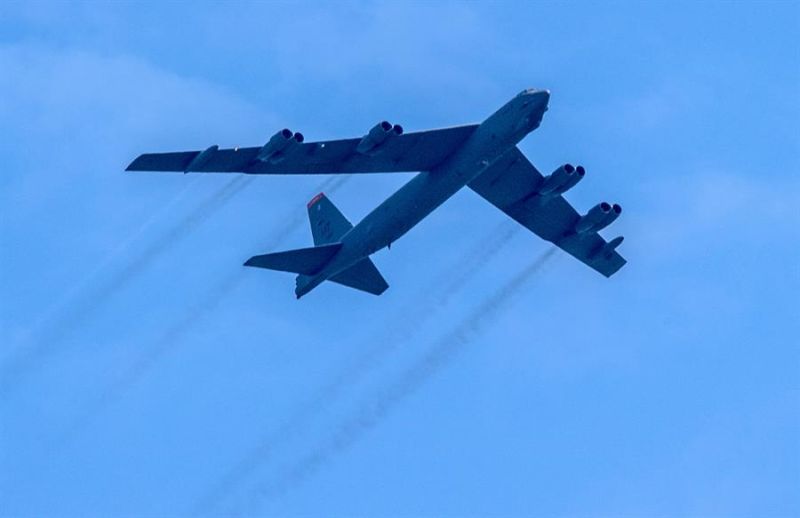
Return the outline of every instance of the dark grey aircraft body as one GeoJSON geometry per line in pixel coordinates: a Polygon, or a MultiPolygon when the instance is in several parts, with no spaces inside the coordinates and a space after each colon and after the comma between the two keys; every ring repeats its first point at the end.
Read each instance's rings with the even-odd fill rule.
{"type": "Polygon", "coordinates": [[[606,242],[597,232],[612,222],[622,211],[618,204],[600,203],[582,216],[561,196],[584,176],[583,168],[564,165],[545,178],[525,157],[516,146],[526,135],[538,127],[548,106],[549,90],[525,90],[480,124],[403,134],[402,127],[384,122],[378,124],[363,138],[311,143],[304,143],[301,134],[282,129],[262,147],[223,149],[213,146],[204,151],[146,154],[139,156],[127,167],[129,171],[230,172],[253,174],[336,174],[422,171],[382,203],[354,227],[322,193],[307,204],[315,247],[253,256],[244,265],[298,273],[295,292],[299,298],[327,280],[379,295],[389,287],[368,256],[397,240],[459,190],[466,185],[537,235],[553,243],[605,276],[610,276],[626,263],[616,250],[623,237],[606,242]]]}

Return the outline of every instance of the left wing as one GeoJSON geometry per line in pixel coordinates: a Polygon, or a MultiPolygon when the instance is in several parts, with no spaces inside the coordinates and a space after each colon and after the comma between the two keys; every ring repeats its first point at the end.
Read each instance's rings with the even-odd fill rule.
{"type": "Polygon", "coordinates": [[[367,137],[306,143],[292,141],[292,132],[285,130],[277,133],[265,146],[227,149],[217,149],[215,145],[204,151],[142,154],[128,166],[127,171],[221,172],[235,172],[255,174],[336,174],[390,172],[408,172],[428,170],[439,164],[457,149],[475,131],[477,124],[400,134],[390,125],[382,130],[380,124],[369,133],[383,138],[378,144],[365,150],[362,143],[367,137]],[[269,154],[265,153],[273,141],[281,147],[277,152],[269,154]]]}
{"type": "Polygon", "coordinates": [[[469,184],[470,188],[518,222],[542,238],[553,243],[597,271],[608,277],[620,269],[626,262],[614,249],[622,242],[621,236],[607,243],[597,232],[620,213],[619,205],[600,204],[583,218],[555,189],[549,195],[541,194],[548,180],[530,162],[518,149],[514,148],[505,154],[469,184]]]}

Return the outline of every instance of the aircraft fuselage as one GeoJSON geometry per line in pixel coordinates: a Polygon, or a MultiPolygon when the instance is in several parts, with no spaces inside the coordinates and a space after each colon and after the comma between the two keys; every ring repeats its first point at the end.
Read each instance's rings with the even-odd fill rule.
{"type": "Polygon", "coordinates": [[[430,170],[418,174],[378,206],[341,238],[342,247],[321,270],[296,287],[295,294],[299,298],[324,281],[352,266],[364,258],[396,241],[482,172],[504,153],[513,147],[539,125],[549,103],[549,92],[544,90],[526,90],[515,97],[477,127],[465,143],[442,162],[430,170]]]}

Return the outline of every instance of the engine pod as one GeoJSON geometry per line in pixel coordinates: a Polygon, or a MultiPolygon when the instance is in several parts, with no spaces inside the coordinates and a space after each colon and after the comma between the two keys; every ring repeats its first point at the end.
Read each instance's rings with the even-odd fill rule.
{"type": "Polygon", "coordinates": [[[596,205],[578,220],[575,226],[575,232],[579,234],[585,233],[596,229],[599,225],[606,218],[608,214],[612,212],[612,206],[606,202],[601,202],[596,205]]]}
{"type": "Polygon", "coordinates": [[[585,173],[582,167],[578,167],[580,171],[570,164],[564,164],[557,169],[551,174],[544,178],[540,188],[538,190],[538,194],[545,197],[558,195],[563,193],[573,186],[578,183],[585,173]]]}
{"type": "Polygon", "coordinates": [[[620,205],[616,204],[611,205],[606,202],[601,202],[594,207],[585,215],[579,219],[575,226],[575,232],[578,234],[589,232],[596,232],[606,227],[616,220],[621,213],[622,209],[620,205]]]}
{"type": "Polygon", "coordinates": [[[303,141],[302,134],[295,134],[290,130],[285,128],[273,135],[267,143],[260,150],[256,158],[260,162],[269,162],[273,163],[281,160],[292,147],[303,141]],[[294,138],[298,135],[300,138],[294,138]]]}
{"type": "Polygon", "coordinates": [[[361,140],[356,147],[356,151],[361,154],[368,155],[373,155],[381,151],[384,145],[392,138],[398,136],[403,133],[403,128],[399,125],[393,125],[387,121],[381,121],[372,128],[361,140]]]}

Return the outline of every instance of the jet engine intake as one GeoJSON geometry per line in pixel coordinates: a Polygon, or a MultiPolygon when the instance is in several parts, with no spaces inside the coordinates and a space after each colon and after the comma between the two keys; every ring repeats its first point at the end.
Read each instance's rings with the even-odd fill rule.
{"type": "Polygon", "coordinates": [[[386,143],[393,138],[402,134],[404,130],[401,125],[393,125],[387,121],[382,121],[374,126],[367,135],[363,137],[357,146],[356,151],[361,154],[372,155],[380,151],[386,143]]]}
{"type": "Polygon", "coordinates": [[[595,232],[607,227],[611,223],[618,217],[622,210],[620,205],[616,204],[612,205],[606,202],[601,202],[579,219],[575,226],[575,233],[582,234],[590,231],[595,232]]]}
{"type": "Polygon", "coordinates": [[[551,174],[544,178],[540,188],[538,190],[538,194],[545,197],[556,196],[562,194],[577,184],[585,176],[585,170],[582,166],[574,167],[570,164],[565,164],[558,168],[551,174]]]}
{"type": "Polygon", "coordinates": [[[256,159],[262,162],[269,162],[274,163],[279,161],[284,158],[287,153],[298,144],[304,142],[304,136],[300,133],[294,133],[288,129],[283,129],[272,136],[268,142],[262,147],[257,156],[256,159]]]}

